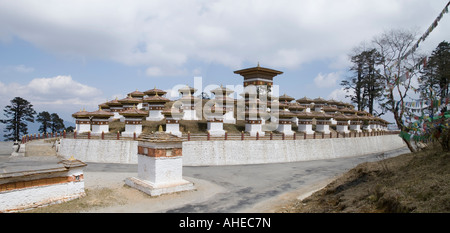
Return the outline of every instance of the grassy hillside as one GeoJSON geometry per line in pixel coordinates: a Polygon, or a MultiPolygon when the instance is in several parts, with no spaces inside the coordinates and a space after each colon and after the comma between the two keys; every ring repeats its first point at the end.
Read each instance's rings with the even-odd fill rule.
{"type": "Polygon", "coordinates": [[[304,200],[294,200],[287,206],[277,212],[321,213],[325,212],[330,213],[342,212],[359,213],[363,212],[376,213],[407,213],[412,212],[421,213],[450,212],[450,152],[444,152],[436,145],[419,152],[404,154],[396,157],[374,162],[364,163],[359,165],[331,183],[323,189],[318,191],[304,200]]]}

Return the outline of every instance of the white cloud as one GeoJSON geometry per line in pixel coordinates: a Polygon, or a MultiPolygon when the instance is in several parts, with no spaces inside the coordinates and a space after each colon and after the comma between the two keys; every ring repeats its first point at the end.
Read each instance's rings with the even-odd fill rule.
{"type": "Polygon", "coordinates": [[[351,101],[350,98],[347,98],[344,96],[349,95],[352,93],[347,93],[343,88],[339,88],[334,90],[329,94],[327,98],[345,102],[349,102],[351,101]]]}
{"type": "Polygon", "coordinates": [[[26,88],[30,91],[30,94],[36,94],[43,97],[60,98],[65,99],[63,98],[78,97],[87,98],[100,95],[103,93],[99,89],[82,84],[77,82],[73,80],[71,76],[58,76],[50,78],[36,78],[30,81],[26,88]]]}
{"type": "Polygon", "coordinates": [[[4,106],[10,103],[8,102],[15,97],[19,96],[27,100],[36,107],[34,109],[55,109],[58,111],[69,111],[76,112],[81,107],[89,108],[92,110],[96,109],[98,104],[100,104],[104,99],[102,96],[102,91],[96,88],[74,81],[71,76],[57,76],[50,78],[36,78],[24,85],[16,83],[11,83],[7,84],[0,82],[0,97],[1,95],[0,105],[4,106]]]}
{"type": "Polygon", "coordinates": [[[116,1],[108,0],[67,2],[63,1],[42,2],[41,1],[6,1],[0,9],[0,41],[7,41],[17,37],[45,50],[64,55],[113,60],[129,65],[144,65],[148,67],[147,75],[166,75],[166,71],[177,70],[168,75],[184,71],[183,65],[192,60],[219,63],[236,69],[246,62],[253,64],[258,61],[269,67],[288,68],[297,67],[305,62],[320,59],[337,59],[333,66],[342,65],[342,55],[348,52],[354,45],[371,38],[392,25],[399,27],[409,27],[421,24],[423,32],[428,26],[432,16],[437,15],[446,1],[399,0],[395,1],[354,1],[350,0],[334,1],[307,0],[303,1],[244,1],[206,0],[186,1],[182,0],[166,1],[116,1]]]}
{"type": "Polygon", "coordinates": [[[28,67],[22,64],[20,65],[14,66],[12,67],[14,71],[15,70],[16,72],[23,73],[30,73],[34,71],[34,68],[32,67],[28,67]]]}
{"type": "Polygon", "coordinates": [[[337,81],[340,79],[340,73],[338,72],[333,72],[323,75],[325,74],[320,73],[314,78],[314,82],[318,88],[327,88],[335,86],[337,81]]]}
{"type": "Polygon", "coordinates": [[[152,66],[147,68],[145,73],[146,73],[147,76],[153,77],[170,76],[181,75],[185,75],[188,73],[186,69],[183,69],[176,66],[169,66],[163,65],[161,66],[152,66]]]}
{"type": "Polygon", "coordinates": [[[146,69],[146,75],[151,76],[158,76],[163,75],[163,74],[162,70],[158,67],[150,67],[146,69]]]}

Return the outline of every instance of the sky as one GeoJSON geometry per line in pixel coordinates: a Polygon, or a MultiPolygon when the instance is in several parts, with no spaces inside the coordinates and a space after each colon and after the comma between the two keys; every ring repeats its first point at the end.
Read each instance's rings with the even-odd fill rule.
{"type": "MultiPolygon", "coordinates": [[[[279,85],[279,95],[286,94],[298,99],[306,96],[310,98],[331,98],[348,102],[340,82],[349,76],[349,56],[354,48],[371,40],[385,31],[393,29],[415,30],[421,36],[446,5],[448,0],[425,1],[421,0],[297,0],[293,1],[275,0],[188,0],[117,1],[113,0],[79,1],[64,0],[20,1],[0,0],[0,109],[4,108],[14,97],[19,96],[31,102],[37,112],[45,111],[56,113],[66,121],[74,122],[71,114],[83,109],[90,111],[98,110],[98,104],[117,98],[121,99],[134,90],[145,91],[155,87],[169,91],[169,98],[178,99],[176,91],[182,85],[194,86],[200,91],[206,91],[217,85],[242,85],[243,78],[232,71],[259,65],[284,72],[274,78],[274,84],[279,85]]],[[[420,52],[428,54],[441,42],[450,40],[450,14],[445,14],[439,24],[419,47],[420,52]]]]}

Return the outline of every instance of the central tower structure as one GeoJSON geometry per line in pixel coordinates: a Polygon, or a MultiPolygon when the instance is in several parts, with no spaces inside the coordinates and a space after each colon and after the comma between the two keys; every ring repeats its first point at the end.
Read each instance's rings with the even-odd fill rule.
{"type": "MultiPolygon", "coordinates": [[[[267,109],[267,101],[271,100],[272,97],[273,78],[278,75],[282,74],[283,72],[267,68],[260,67],[258,62],[257,67],[250,68],[234,71],[235,74],[238,74],[244,77],[243,86],[244,84],[244,92],[240,95],[244,97],[245,109],[245,119],[246,123],[245,130],[253,136],[259,134],[260,136],[264,136],[264,132],[262,126],[269,117],[267,109]]],[[[238,117],[243,113],[238,113],[238,117]]]]}
{"type": "Polygon", "coordinates": [[[283,72],[267,68],[261,67],[260,68],[259,63],[258,63],[257,67],[250,68],[234,71],[235,74],[238,74],[244,77],[244,79],[243,84],[244,88],[250,85],[252,85],[256,86],[257,90],[261,91],[262,90],[267,90],[267,92],[266,93],[260,92],[258,93],[262,95],[265,94],[270,94],[271,92],[271,88],[273,85],[273,79],[275,76],[283,74],[283,72]]]}

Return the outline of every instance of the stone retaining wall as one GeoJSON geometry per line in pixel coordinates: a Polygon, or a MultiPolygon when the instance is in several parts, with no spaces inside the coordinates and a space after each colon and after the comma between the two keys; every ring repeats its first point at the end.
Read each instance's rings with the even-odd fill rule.
{"type": "MultiPolygon", "coordinates": [[[[183,161],[183,166],[235,165],[245,164],[278,163],[326,159],[356,156],[398,149],[405,146],[401,138],[397,135],[385,135],[381,136],[322,139],[290,140],[226,140],[204,141],[184,141],[182,145],[183,161]]],[[[61,139],[58,151],[59,154],[67,158],[72,156],[80,160],[87,162],[114,163],[137,164],[137,141],[111,140],[61,139]]]]}

